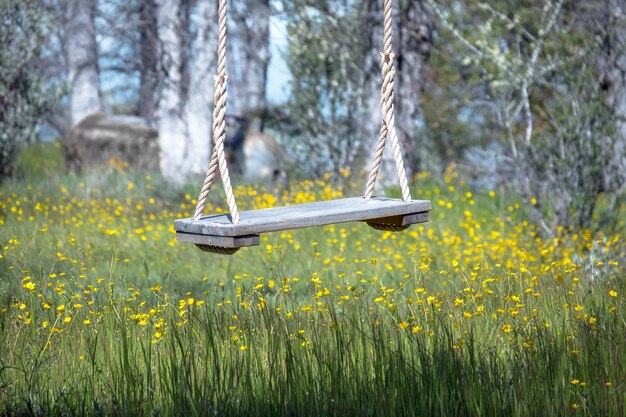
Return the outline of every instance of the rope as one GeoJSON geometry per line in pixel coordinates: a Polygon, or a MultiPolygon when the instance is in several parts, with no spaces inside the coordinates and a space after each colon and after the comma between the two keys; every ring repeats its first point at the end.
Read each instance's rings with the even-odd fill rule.
{"type": "Polygon", "coordinates": [[[227,0],[219,0],[218,12],[219,26],[218,51],[218,64],[217,73],[215,76],[215,84],[213,120],[212,128],[214,145],[211,158],[204,182],[200,192],[194,216],[194,220],[198,220],[201,216],[206,206],[206,200],[216,174],[216,169],[219,168],[231,216],[231,220],[234,225],[239,224],[239,215],[236,200],[232,188],[226,159],[224,151],[225,130],[226,124],[225,118],[226,114],[227,94],[226,56],[227,18],[227,0]]]}
{"type": "Polygon", "coordinates": [[[397,172],[404,201],[407,202],[411,200],[410,192],[402,155],[396,129],[395,122],[394,89],[396,71],[394,65],[395,55],[393,51],[392,38],[392,15],[393,11],[392,0],[384,0],[384,51],[381,55],[381,70],[383,81],[381,89],[381,100],[382,122],[374,159],[372,167],[366,183],[366,188],[364,196],[367,200],[372,197],[382,160],[387,139],[390,139],[397,172]]]}
{"type": "MultiPolygon", "coordinates": [[[[199,220],[206,206],[207,197],[219,168],[233,224],[239,224],[239,215],[236,201],[232,188],[226,159],[224,151],[226,106],[227,102],[226,48],[227,26],[227,0],[219,0],[218,10],[219,28],[218,51],[218,70],[215,76],[215,86],[213,120],[212,128],[214,145],[208,169],[199,196],[193,220],[199,220]]],[[[381,89],[381,100],[382,122],[373,165],[368,178],[364,198],[372,197],[379,170],[382,163],[383,154],[387,139],[391,141],[392,150],[404,201],[409,202],[411,198],[395,123],[394,88],[396,71],[394,65],[395,56],[393,51],[392,38],[392,0],[384,0],[384,51],[381,55],[381,70],[383,81],[381,89]]]]}

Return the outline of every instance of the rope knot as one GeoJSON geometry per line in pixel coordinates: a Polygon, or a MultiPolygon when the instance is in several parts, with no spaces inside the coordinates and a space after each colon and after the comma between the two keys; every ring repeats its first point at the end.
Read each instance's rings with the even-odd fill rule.
{"type": "Polygon", "coordinates": [[[393,63],[395,59],[395,55],[394,52],[387,51],[385,52],[380,52],[381,58],[381,62],[384,63],[393,63]]]}
{"type": "Polygon", "coordinates": [[[227,84],[228,79],[227,75],[222,73],[223,74],[215,74],[214,77],[214,86],[217,87],[219,86],[220,87],[227,84]]]}

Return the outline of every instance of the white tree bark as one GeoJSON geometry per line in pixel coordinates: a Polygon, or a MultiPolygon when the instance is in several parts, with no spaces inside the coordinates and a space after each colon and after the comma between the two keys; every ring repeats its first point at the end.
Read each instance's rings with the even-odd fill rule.
{"type": "Polygon", "coordinates": [[[98,63],[98,53],[94,22],[95,2],[91,0],[62,0],[60,3],[65,42],[65,49],[68,77],[70,84],[70,110],[71,126],[75,125],[88,114],[102,110],[98,63]]]}
{"type": "Polygon", "coordinates": [[[189,156],[189,169],[195,173],[204,174],[209,164],[211,145],[211,132],[213,105],[214,77],[216,70],[217,38],[217,1],[201,0],[198,5],[197,32],[195,43],[195,55],[191,70],[191,75],[189,96],[188,121],[190,146],[193,150],[189,156]]]}
{"type": "Polygon", "coordinates": [[[186,114],[186,107],[182,97],[181,48],[183,44],[181,36],[180,21],[180,2],[176,0],[157,0],[158,14],[159,39],[161,44],[160,52],[163,69],[165,73],[157,112],[159,133],[159,142],[161,151],[160,162],[161,172],[165,179],[177,183],[182,183],[187,180],[192,173],[187,160],[191,151],[187,133],[186,114]]]}

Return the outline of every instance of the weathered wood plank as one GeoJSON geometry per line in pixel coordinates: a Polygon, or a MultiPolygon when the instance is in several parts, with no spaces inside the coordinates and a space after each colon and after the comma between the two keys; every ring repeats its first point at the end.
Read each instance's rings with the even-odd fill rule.
{"type": "Polygon", "coordinates": [[[399,199],[393,199],[381,197],[366,199],[359,197],[348,198],[258,210],[240,212],[240,224],[232,225],[230,215],[226,214],[207,216],[195,221],[191,219],[181,219],[175,220],[175,230],[184,233],[202,235],[230,237],[234,236],[257,235],[262,233],[355,221],[361,221],[427,212],[432,208],[429,200],[413,200],[407,203],[399,199]]]}
{"type": "Polygon", "coordinates": [[[259,235],[254,235],[230,237],[193,234],[180,232],[176,232],[176,239],[180,242],[190,243],[227,248],[236,248],[252,246],[256,246],[260,244],[260,239],[259,235]]]}

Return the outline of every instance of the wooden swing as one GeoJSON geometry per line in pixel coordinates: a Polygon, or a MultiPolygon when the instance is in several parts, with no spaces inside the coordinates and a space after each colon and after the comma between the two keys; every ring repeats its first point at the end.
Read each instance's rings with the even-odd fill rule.
{"type": "Polygon", "coordinates": [[[226,102],[227,98],[226,51],[226,0],[219,0],[218,13],[219,24],[218,67],[215,83],[213,122],[212,128],[214,145],[210,163],[198,200],[194,217],[175,220],[174,225],[177,240],[194,244],[203,251],[222,254],[233,254],[242,247],[259,245],[261,233],[356,221],[361,221],[378,230],[401,231],[413,224],[427,222],[432,202],[425,200],[412,200],[410,194],[396,129],[393,103],[395,74],[394,57],[392,46],[392,0],[384,0],[384,51],[381,56],[383,82],[381,90],[381,106],[383,117],[373,165],[368,177],[364,197],[355,197],[297,205],[239,212],[230,181],[229,173],[224,151],[226,102]],[[381,163],[386,141],[390,139],[403,198],[395,199],[372,196],[381,163]],[[218,170],[219,169],[228,203],[230,214],[203,216],[208,193],[218,170]]]}

